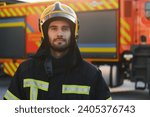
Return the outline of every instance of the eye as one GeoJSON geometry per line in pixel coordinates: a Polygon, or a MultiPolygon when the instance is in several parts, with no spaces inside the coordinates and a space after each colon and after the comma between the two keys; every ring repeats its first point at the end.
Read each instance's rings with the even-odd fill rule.
{"type": "Polygon", "coordinates": [[[57,29],[57,27],[54,27],[52,26],[48,28],[51,30],[54,31],[58,30],[57,29]]]}
{"type": "Polygon", "coordinates": [[[61,28],[63,29],[61,30],[65,31],[69,31],[71,29],[67,26],[65,26],[61,28]]]}

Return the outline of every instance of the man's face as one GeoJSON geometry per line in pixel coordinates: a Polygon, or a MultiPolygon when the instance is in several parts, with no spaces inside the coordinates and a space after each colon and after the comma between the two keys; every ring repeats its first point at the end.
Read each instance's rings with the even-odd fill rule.
{"type": "Polygon", "coordinates": [[[54,21],[49,24],[48,31],[48,35],[50,44],[53,50],[58,51],[62,51],[60,52],[64,51],[69,48],[70,44],[71,33],[70,26],[68,22],[64,20],[57,20],[55,21],[54,21]]]}

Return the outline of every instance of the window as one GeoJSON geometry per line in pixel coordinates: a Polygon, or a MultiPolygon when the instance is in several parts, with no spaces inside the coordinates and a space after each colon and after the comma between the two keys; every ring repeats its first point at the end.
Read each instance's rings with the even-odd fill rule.
{"type": "Polygon", "coordinates": [[[150,2],[146,2],[145,7],[145,14],[147,19],[150,20],[150,2]]]}

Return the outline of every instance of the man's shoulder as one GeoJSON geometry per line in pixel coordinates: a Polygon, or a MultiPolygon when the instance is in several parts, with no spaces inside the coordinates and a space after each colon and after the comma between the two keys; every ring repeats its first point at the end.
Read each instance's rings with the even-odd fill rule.
{"type": "Polygon", "coordinates": [[[35,65],[38,65],[38,61],[37,60],[33,58],[30,58],[21,63],[19,67],[21,67],[23,69],[33,68],[35,65]]]}
{"type": "Polygon", "coordinates": [[[88,72],[91,73],[95,74],[95,73],[99,72],[98,67],[97,69],[97,65],[96,67],[95,65],[84,60],[83,61],[83,67],[85,68],[83,68],[88,74],[88,72]]]}
{"type": "Polygon", "coordinates": [[[35,59],[31,58],[30,58],[26,60],[21,63],[21,66],[26,66],[34,63],[35,59]]]}
{"type": "Polygon", "coordinates": [[[95,65],[84,60],[83,59],[83,63],[85,67],[91,70],[97,70],[97,67],[95,65]]]}

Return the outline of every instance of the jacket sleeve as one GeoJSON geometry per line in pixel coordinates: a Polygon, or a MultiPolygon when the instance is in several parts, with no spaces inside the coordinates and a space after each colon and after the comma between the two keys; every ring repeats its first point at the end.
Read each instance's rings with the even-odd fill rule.
{"type": "Polygon", "coordinates": [[[96,100],[111,100],[112,99],[111,96],[109,89],[102,76],[102,74],[100,70],[98,70],[98,72],[96,74],[94,80],[95,78],[95,80],[92,86],[90,91],[91,99],[96,100]]]}
{"type": "Polygon", "coordinates": [[[23,84],[21,76],[21,67],[20,66],[22,65],[20,65],[17,70],[13,78],[12,79],[8,89],[7,90],[3,98],[5,100],[17,100],[24,99],[25,96],[23,96],[23,84]]]}

